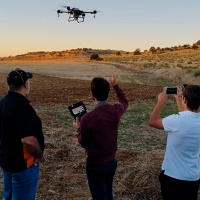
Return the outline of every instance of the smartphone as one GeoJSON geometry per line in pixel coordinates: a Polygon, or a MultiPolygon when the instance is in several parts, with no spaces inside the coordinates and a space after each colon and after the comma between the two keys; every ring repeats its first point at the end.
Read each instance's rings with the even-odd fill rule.
{"type": "Polygon", "coordinates": [[[164,87],[164,91],[165,90],[167,95],[173,95],[177,94],[178,91],[177,86],[171,86],[169,87],[164,87]]]}

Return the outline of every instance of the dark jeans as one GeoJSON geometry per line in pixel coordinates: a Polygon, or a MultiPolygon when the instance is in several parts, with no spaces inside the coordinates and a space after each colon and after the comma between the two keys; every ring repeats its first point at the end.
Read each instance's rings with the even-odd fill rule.
{"type": "Polygon", "coordinates": [[[197,200],[199,184],[200,182],[199,180],[195,181],[189,181],[179,180],[168,176],[164,174],[164,171],[162,171],[159,176],[159,180],[161,185],[161,191],[163,200],[197,200]]]}
{"type": "Polygon", "coordinates": [[[86,173],[90,190],[93,200],[113,200],[112,186],[113,184],[113,177],[114,177],[117,166],[117,162],[116,160],[112,160],[112,161],[106,163],[94,165],[95,164],[88,164],[87,162],[86,169],[86,173]]]}

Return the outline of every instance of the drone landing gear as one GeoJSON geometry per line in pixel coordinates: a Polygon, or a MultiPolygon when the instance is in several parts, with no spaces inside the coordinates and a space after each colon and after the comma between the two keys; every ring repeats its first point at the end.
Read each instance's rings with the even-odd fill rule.
{"type": "Polygon", "coordinates": [[[77,21],[78,23],[83,22],[84,22],[84,17],[80,17],[79,16],[79,20],[81,18],[82,20],[83,21],[78,21],[78,18],[77,21]]]}
{"type": "Polygon", "coordinates": [[[69,17],[68,22],[74,21],[76,20],[72,17],[69,17]]]}
{"type": "Polygon", "coordinates": [[[77,21],[77,23],[84,22],[84,17],[86,16],[73,17],[75,16],[69,16],[68,21],[69,22],[73,21],[77,21]],[[81,21],[78,19],[83,19],[81,21]]]}

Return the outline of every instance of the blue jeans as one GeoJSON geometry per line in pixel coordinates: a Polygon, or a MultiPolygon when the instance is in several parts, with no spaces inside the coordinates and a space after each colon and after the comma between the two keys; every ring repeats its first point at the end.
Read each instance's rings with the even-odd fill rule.
{"type": "Polygon", "coordinates": [[[93,200],[112,200],[114,199],[113,196],[112,188],[113,184],[113,177],[114,177],[117,166],[117,162],[116,160],[112,160],[112,161],[102,164],[98,164],[96,165],[87,163],[86,168],[86,173],[90,190],[93,200]]]}
{"type": "Polygon", "coordinates": [[[12,173],[8,172],[3,169],[2,168],[3,174],[4,183],[3,200],[35,200],[35,199],[37,188],[39,177],[39,172],[40,168],[38,163],[37,166],[32,165],[32,166],[24,171],[16,173],[12,173]]]}

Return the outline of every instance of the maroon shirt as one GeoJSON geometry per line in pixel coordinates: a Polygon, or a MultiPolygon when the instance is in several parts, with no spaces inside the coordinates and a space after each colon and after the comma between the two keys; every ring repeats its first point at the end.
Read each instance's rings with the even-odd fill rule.
{"type": "Polygon", "coordinates": [[[78,140],[82,147],[86,149],[86,162],[93,164],[101,164],[110,161],[115,158],[117,147],[118,128],[121,116],[124,114],[128,106],[128,102],[124,93],[121,88],[117,84],[112,88],[114,88],[116,95],[118,99],[119,103],[113,104],[114,105],[109,104],[105,101],[101,102],[95,106],[93,110],[85,114],[81,119],[80,128],[78,132],[78,140]]]}

